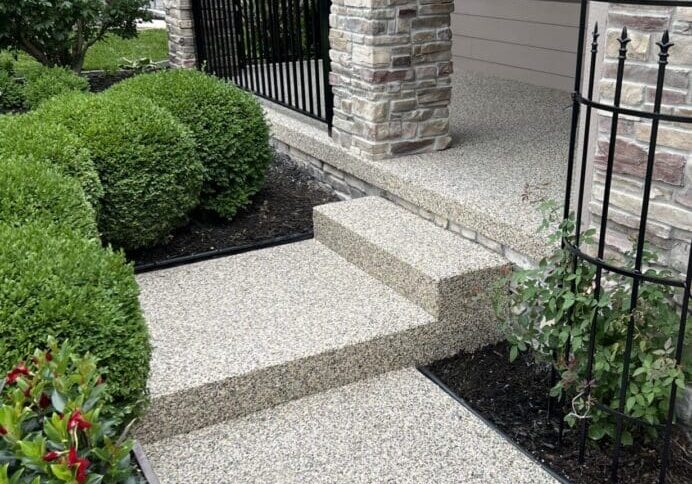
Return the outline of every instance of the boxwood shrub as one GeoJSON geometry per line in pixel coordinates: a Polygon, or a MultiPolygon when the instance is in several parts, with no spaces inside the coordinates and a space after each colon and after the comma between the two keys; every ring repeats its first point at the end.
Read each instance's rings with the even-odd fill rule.
{"type": "Polygon", "coordinates": [[[261,188],[272,154],[269,144],[269,130],[260,105],[251,95],[232,85],[198,71],[180,69],[163,71],[153,74],[136,76],[115,85],[111,90],[132,95],[145,96],[171,112],[194,133],[199,154],[204,167],[204,178],[202,206],[230,219],[261,188]]]}
{"type": "Polygon", "coordinates": [[[28,72],[26,78],[23,90],[25,107],[29,109],[36,108],[44,101],[54,96],[71,91],[87,91],[89,86],[87,79],[78,75],[71,71],[60,67],[53,67],[51,68],[42,66],[39,68],[28,72]]]}
{"type": "Polygon", "coordinates": [[[4,69],[0,69],[0,112],[17,110],[22,108],[25,102],[23,90],[23,86],[16,80],[12,72],[4,69]]]}
{"type": "Polygon", "coordinates": [[[134,278],[132,266],[125,263],[123,255],[104,248],[97,243],[67,230],[58,234],[41,224],[31,224],[18,228],[0,224],[0,272],[2,279],[0,286],[0,368],[9,368],[32,354],[34,348],[42,346],[48,336],[71,341],[80,353],[92,352],[107,370],[108,390],[116,403],[133,404],[144,397],[149,367],[150,347],[147,330],[138,302],[138,288],[134,278]]]}
{"type": "Polygon", "coordinates": [[[30,223],[40,222],[45,225],[57,225],[71,229],[88,238],[98,238],[94,209],[86,199],[78,181],[63,174],[56,168],[30,158],[16,157],[0,157],[0,194],[0,224],[18,227],[30,223]]]}
{"type": "Polygon", "coordinates": [[[98,203],[103,194],[103,189],[89,152],[83,145],[80,139],[63,126],[40,118],[31,112],[30,114],[0,116],[0,157],[17,156],[29,156],[38,161],[45,161],[52,165],[60,168],[66,174],[75,178],[80,182],[88,201],[98,210],[98,203]]]}
{"type": "Polygon", "coordinates": [[[37,113],[43,119],[63,124],[81,138],[91,153],[105,193],[98,213],[99,227],[103,238],[116,246],[129,250],[150,246],[163,241],[173,229],[186,222],[188,212],[198,204],[202,175],[202,167],[195,151],[195,143],[189,130],[178,122],[168,111],[155,105],[147,99],[125,93],[110,92],[98,95],[74,93],[57,96],[42,104],[37,113]]]}

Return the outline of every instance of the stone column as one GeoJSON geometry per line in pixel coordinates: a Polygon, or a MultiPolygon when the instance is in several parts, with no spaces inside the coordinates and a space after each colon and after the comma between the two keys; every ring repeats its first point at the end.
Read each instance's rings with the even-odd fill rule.
{"type": "Polygon", "coordinates": [[[196,60],[194,26],[192,8],[192,0],[166,0],[165,4],[166,10],[166,20],[168,31],[169,62],[172,67],[181,68],[191,68],[196,66],[196,60]]]}
{"type": "Polygon", "coordinates": [[[452,33],[450,27],[450,15],[454,7],[454,0],[333,0],[330,21],[331,72],[330,79],[334,92],[334,116],[333,139],[352,154],[372,159],[381,159],[445,149],[452,142],[449,133],[449,104],[451,96],[451,57],[452,33]]]}

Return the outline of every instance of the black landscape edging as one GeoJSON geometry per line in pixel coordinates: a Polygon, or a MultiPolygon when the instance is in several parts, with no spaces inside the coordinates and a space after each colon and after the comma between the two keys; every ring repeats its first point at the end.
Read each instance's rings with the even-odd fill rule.
{"type": "Polygon", "coordinates": [[[161,484],[157,477],[141,445],[138,441],[135,441],[131,452],[143,476],[148,484],[161,484]]]}
{"type": "Polygon", "coordinates": [[[573,483],[556,472],[556,471],[537,459],[536,457],[514,441],[505,433],[471,406],[461,397],[454,392],[434,374],[425,367],[417,367],[417,370],[421,373],[462,406],[470,412],[504,439],[523,454],[529,458],[538,465],[552,477],[562,484],[571,484],[573,483]]]}
{"type": "Polygon", "coordinates": [[[179,266],[226,256],[235,255],[247,252],[308,240],[314,238],[314,232],[309,232],[278,237],[255,243],[218,249],[179,257],[172,258],[150,263],[135,265],[135,273],[137,274],[179,266]]]}

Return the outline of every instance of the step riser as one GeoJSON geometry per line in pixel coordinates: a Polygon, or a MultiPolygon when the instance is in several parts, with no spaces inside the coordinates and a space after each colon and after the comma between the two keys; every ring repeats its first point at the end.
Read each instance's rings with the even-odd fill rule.
{"type": "Polygon", "coordinates": [[[459,348],[470,345],[477,346],[480,341],[469,341],[469,332],[460,327],[444,323],[431,323],[397,334],[389,335],[337,350],[298,360],[168,395],[153,398],[148,412],[139,423],[135,431],[136,438],[145,443],[155,442],[178,434],[185,433],[276,406],[280,404],[387,372],[407,367],[423,365],[455,354],[459,348]]]}
{"type": "MultiPolygon", "coordinates": [[[[509,266],[501,264],[480,270],[473,271],[442,279],[435,279],[402,260],[386,250],[317,209],[313,215],[315,238],[348,261],[382,282],[424,309],[439,320],[454,324],[465,323],[470,320],[478,320],[487,322],[484,331],[489,331],[490,335],[482,340],[488,343],[498,340],[493,338],[497,335],[494,312],[492,314],[492,295],[499,280],[508,274],[509,266]]],[[[476,348],[465,347],[460,349],[471,350],[476,348]]]]}
{"type": "Polygon", "coordinates": [[[313,214],[314,233],[315,239],[370,275],[379,280],[424,309],[433,316],[439,316],[440,301],[438,283],[421,272],[395,257],[375,244],[339,223],[319,210],[315,210],[313,214]]]}

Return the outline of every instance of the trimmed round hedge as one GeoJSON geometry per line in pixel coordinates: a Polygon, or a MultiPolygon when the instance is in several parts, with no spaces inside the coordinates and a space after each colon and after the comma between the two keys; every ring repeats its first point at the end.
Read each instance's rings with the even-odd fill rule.
{"type": "Polygon", "coordinates": [[[10,368],[17,362],[30,356],[35,348],[43,346],[49,334],[62,341],[69,339],[79,353],[92,352],[107,370],[108,390],[116,404],[129,405],[140,401],[145,394],[151,349],[147,329],[138,301],[138,290],[131,265],[126,264],[123,255],[101,247],[97,242],[88,240],[78,234],[68,231],[57,233],[40,224],[31,224],[18,228],[0,225],[0,272],[2,279],[0,286],[0,368],[10,368]]]}
{"type": "Polygon", "coordinates": [[[110,92],[97,95],[91,94],[72,93],[55,97],[41,105],[36,114],[42,119],[63,124],[82,140],[91,153],[104,190],[104,194],[98,214],[99,227],[104,239],[116,246],[131,250],[154,245],[165,240],[172,230],[186,222],[188,212],[198,204],[202,177],[202,166],[195,152],[195,143],[190,131],[176,120],[169,112],[146,99],[125,93],[110,92]]]}
{"type": "Polygon", "coordinates": [[[52,67],[52,68],[41,66],[41,67],[28,73],[26,78],[26,82],[23,89],[25,107],[31,109],[38,107],[41,103],[50,98],[57,95],[72,91],[87,91],[89,86],[87,79],[67,69],[60,67],[52,67]]]}
{"type": "Polygon", "coordinates": [[[103,189],[89,152],[78,137],[73,134],[64,126],[44,120],[32,113],[23,115],[7,116],[0,116],[0,157],[23,156],[29,156],[38,161],[44,161],[63,170],[65,174],[77,179],[84,190],[87,199],[98,212],[99,199],[103,196],[103,189]]]}
{"type": "Polygon", "coordinates": [[[204,181],[202,195],[202,206],[226,218],[232,218],[238,209],[249,203],[250,197],[259,191],[264,182],[266,170],[272,158],[272,151],[269,145],[269,130],[261,107],[253,96],[230,84],[196,70],[178,69],[133,77],[115,85],[110,91],[147,97],[158,105],[167,109],[193,132],[204,169],[204,181]]]}
{"type": "Polygon", "coordinates": [[[67,176],[45,162],[23,157],[0,157],[0,194],[0,223],[19,228],[25,224],[36,223],[66,227],[88,238],[98,238],[95,213],[91,205],[86,199],[83,191],[78,181],[67,176]]]}

